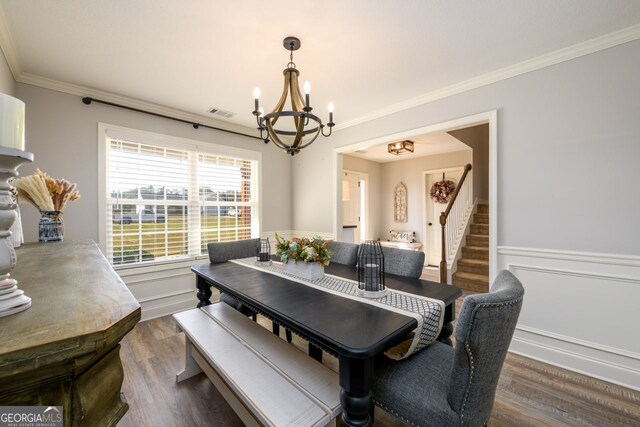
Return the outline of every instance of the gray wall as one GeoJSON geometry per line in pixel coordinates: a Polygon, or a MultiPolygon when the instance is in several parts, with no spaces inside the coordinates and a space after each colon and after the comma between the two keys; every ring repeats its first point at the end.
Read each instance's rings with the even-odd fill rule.
{"type": "Polygon", "coordinates": [[[330,138],[314,144],[294,158],[293,173],[297,178],[293,185],[295,229],[333,232],[331,208],[334,204],[331,177],[327,177],[334,148],[490,110],[498,109],[498,186],[499,204],[498,245],[624,254],[639,254],[637,217],[640,207],[637,185],[640,180],[640,142],[640,41],[635,41],[460,94],[338,131],[330,138]]]}
{"type": "Polygon", "coordinates": [[[473,193],[474,197],[487,202],[489,198],[489,124],[480,125],[447,132],[452,136],[456,138],[472,148],[473,152],[472,170],[473,176],[473,193]]]}
{"type": "Polygon", "coordinates": [[[0,93],[8,94],[13,96],[15,89],[15,83],[14,79],[5,59],[4,55],[0,48],[0,93]]]}
{"type": "MultiPolygon", "coordinates": [[[[23,165],[20,169],[21,176],[31,174],[37,167],[57,178],[65,178],[78,184],[82,199],[67,206],[64,213],[65,229],[65,239],[92,239],[98,242],[98,122],[218,144],[253,150],[262,152],[262,205],[263,231],[289,230],[291,225],[290,158],[270,145],[266,146],[260,141],[202,128],[196,131],[190,125],[99,104],[84,105],[79,97],[18,83],[15,95],[26,103],[26,150],[34,153],[35,159],[33,165],[23,165]]],[[[25,241],[37,241],[37,229],[38,213],[31,205],[21,205],[25,241]]]]}

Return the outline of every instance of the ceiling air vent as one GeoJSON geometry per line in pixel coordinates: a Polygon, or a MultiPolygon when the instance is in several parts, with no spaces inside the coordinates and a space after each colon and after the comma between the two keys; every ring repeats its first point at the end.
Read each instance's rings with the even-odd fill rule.
{"type": "Polygon", "coordinates": [[[227,118],[233,118],[235,115],[235,113],[221,109],[214,107],[212,107],[207,111],[211,114],[222,117],[227,118]]]}

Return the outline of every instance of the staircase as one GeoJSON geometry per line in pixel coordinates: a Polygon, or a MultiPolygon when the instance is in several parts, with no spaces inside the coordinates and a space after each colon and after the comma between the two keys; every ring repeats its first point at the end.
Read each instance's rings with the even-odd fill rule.
{"type": "Polygon", "coordinates": [[[466,244],[462,249],[462,257],[457,262],[457,271],[453,274],[452,279],[453,284],[466,291],[479,292],[489,292],[489,216],[488,205],[480,203],[477,207],[477,212],[474,216],[470,234],[466,237],[466,244]]]}

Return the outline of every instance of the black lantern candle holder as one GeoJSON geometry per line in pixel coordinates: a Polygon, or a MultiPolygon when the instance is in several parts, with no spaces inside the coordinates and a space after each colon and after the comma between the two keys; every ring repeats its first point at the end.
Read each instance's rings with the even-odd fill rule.
{"type": "Polygon", "coordinates": [[[263,265],[272,265],[271,256],[271,247],[268,238],[262,238],[259,245],[258,252],[257,262],[263,265]]]}
{"type": "Polygon", "coordinates": [[[358,253],[358,295],[370,298],[380,298],[386,296],[389,291],[385,286],[384,273],[384,257],[380,243],[374,240],[368,240],[360,245],[358,253]]]}

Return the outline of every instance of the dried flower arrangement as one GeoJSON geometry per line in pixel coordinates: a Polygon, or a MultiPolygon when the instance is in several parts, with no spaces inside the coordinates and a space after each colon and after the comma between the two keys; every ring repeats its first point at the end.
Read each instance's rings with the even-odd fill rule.
{"type": "Polygon", "coordinates": [[[11,183],[18,190],[18,198],[26,201],[32,204],[40,211],[57,211],[62,212],[68,202],[74,202],[80,198],[80,194],[76,189],[77,185],[71,183],[65,179],[54,179],[38,169],[35,174],[25,177],[16,179],[11,183]]]}

